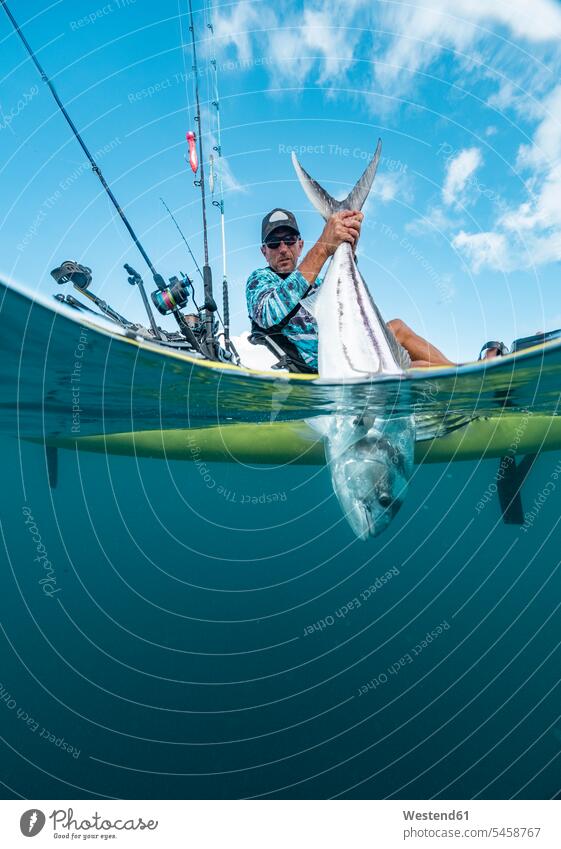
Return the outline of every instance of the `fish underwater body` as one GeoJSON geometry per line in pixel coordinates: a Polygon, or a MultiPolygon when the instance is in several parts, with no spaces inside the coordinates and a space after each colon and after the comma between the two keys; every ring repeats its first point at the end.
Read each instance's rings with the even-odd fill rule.
{"type": "MultiPolygon", "coordinates": [[[[366,409],[357,414],[339,413],[307,420],[323,437],[334,490],[348,522],[358,538],[365,540],[380,533],[387,528],[403,503],[413,469],[416,432],[414,415],[373,415],[366,409]]],[[[338,409],[347,409],[345,383],[403,376],[412,361],[385,323],[360,273],[350,243],[344,243],[337,247],[319,291],[304,302],[307,309],[314,314],[318,325],[318,368],[320,379],[341,384],[338,409]]],[[[374,156],[355,187],[344,200],[338,201],[309,176],[293,153],[292,158],[296,172],[307,196],[325,220],[340,210],[361,210],[371,190],[381,154],[381,141],[379,141],[374,156]]]]}

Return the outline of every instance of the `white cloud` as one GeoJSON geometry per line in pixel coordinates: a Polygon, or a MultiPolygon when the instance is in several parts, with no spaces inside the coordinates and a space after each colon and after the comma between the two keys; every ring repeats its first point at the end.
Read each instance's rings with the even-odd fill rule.
{"type": "Polygon", "coordinates": [[[538,188],[531,199],[521,204],[516,208],[505,213],[498,222],[507,230],[518,232],[522,235],[531,232],[547,231],[553,228],[561,228],[561,164],[551,169],[540,183],[538,188]]]}
{"type": "Polygon", "coordinates": [[[253,55],[253,48],[252,44],[253,36],[252,31],[258,28],[277,25],[276,19],[265,3],[254,4],[241,0],[238,4],[229,7],[229,13],[216,14],[213,19],[214,33],[219,45],[224,49],[230,46],[235,48],[238,58],[243,62],[249,62],[253,55]]]}
{"type": "Polygon", "coordinates": [[[490,108],[502,113],[509,109],[523,114],[524,110],[528,108],[528,97],[522,92],[509,80],[502,80],[497,90],[487,98],[487,104],[490,108]]]}
{"type": "Polygon", "coordinates": [[[271,62],[269,69],[274,79],[274,88],[281,87],[287,84],[292,85],[300,85],[310,74],[314,61],[309,55],[311,51],[306,51],[301,32],[295,29],[283,29],[282,33],[277,31],[274,38],[271,34],[269,43],[265,48],[271,62]]]}
{"type": "Polygon", "coordinates": [[[561,84],[547,96],[542,105],[543,118],[536,128],[531,145],[524,145],[519,148],[517,166],[530,172],[525,185],[529,195],[528,199],[503,213],[496,223],[495,232],[470,236],[463,232],[457,236],[455,242],[467,255],[476,271],[484,265],[496,268],[500,266],[513,268],[544,264],[561,260],[561,116],[561,84]],[[508,253],[504,250],[508,243],[508,253]]]}
{"type": "Polygon", "coordinates": [[[304,19],[300,30],[303,48],[312,55],[323,54],[323,60],[320,66],[318,82],[322,83],[346,71],[353,61],[353,54],[356,38],[349,34],[343,26],[333,26],[341,22],[341,18],[335,15],[333,7],[328,11],[307,8],[304,13],[304,19]]]}
{"type": "Polygon", "coordinates": [[[393,173],[377,173],[371,194],[384,202],[389,202],[396,198],[409,204],[412,200],[412,194],[409,182],[405,175],[393,173]]]}
{"type": "Polygon", "coordinates": [[[443,200],[446,205],[461,204],[463,193],[470,178],[483,162],[481,149],[473,147],[462,150],[448,162],[447,169],[442,194],[443,200]]]}
{"type": "Polygon", "coordinates": [[[504,235],[493,232],[487,232],[472,234],[465,233],[462,229],[453,239],[452,243],[454,247],[466,254],[471,264],[473,271],[477,273],[483,266],[488,266],[495,270],[502,271],[510,271],[510,264],[508,260],[508,244],[504,235]]]}
{"type": "Polygon", "coordinates": [[[221,167],[222,171],[222,179],[224,190],[227,192],[248,192],[247,187],[242,184],[235,176],[229,163],[227,157],[223,157],[215,160],[216,164],[217,176],[221,167]]]}
{"type": "Polygon", "coordinates": [[[360,10],[362,27],[369,23],[364,13],[371,8],[371,0],[334,0],[327,11],[323,2],[312,0],[303,11],[293,2],[286,2],[277,14],[275,7],[240,0],[230,11],[216,15],[215,34],[222,48],[233,47],[242,62],[250,62],[252,55],[268,58],[267,66],[274,81],[281,84],[297,82],[301,84],[315,71],[319,83],[341,80],[345,73],[354,64],[354,53],[361,36],[360,28],[353,30],[351,26],[360,10]]]}
{"type": "Polygon", "coordinates": [[[455,224],[448,216],[440,206],[434,206],[429,209],[426,214],[408,223],[406,226],[407,231],[415,235],[424,235],[425,233],[438,234],[443,234],[450,230],[455,224]]]}
{"type": "Polygon", "coordinates": [[[536,42],[547,42],[561,38],[561,9],[555,0],[534,0],[530,3],[525,0],[510,0],[506,2],[502,0],[497,0],[493,3],[489,3],[485,0],[448,0],[447,5],[465,14],[474,13],[479,16],[482,22],[495,22],[503,25],[508,29],[518,38],[536,42]]]}
{"type": "Polygon", "coordinates": [[[215,175],[215,193],[218,194],[220,176],[222,179],[223,188],[227,192],[246,192],[247,188],[235,176],[226,156],[219,157],[214,149],[218,146],[218,139],[215,133],[216,123],[216,114],[214,109],[210,107],[202,107],[201,114],[203,127],[209,128],[208,132],[204,134],[205,164],[205,179],[208,185],[210,170],[210,155],[213,154],[215,175]]]}
{"type": "MultiPolygon", "coordinates": [[[[376,72],[377,80],[386,87],[391,86],[393,93],[410,85],[412,75],[429,67],[444,48],[451,48],[459,52],[466,52],[476,42],[491,34],[487,28],[494,25],[503,27],[518,39],[541,43],[554,42],[561,37],[561,6],[553,0],[511,0],[507,3],[501,0],[423,0],[417,3],[399,4],[381,4],[381,27],[390,29],[393,36],[376,72]]],[[[472,57],[466,56],[465,60],[469,65],[472,57]]]]}
{"type": "Polygon", "coordinates": [[[542,119],[534,135],[532,145],[523,145],[519,148],[517,167],[533,166],[538,168],[551,166],[561,154],[561,85],[558,85],[546,98],[541,105],[542,119]]]}
{"type": "Polygon", "coordinates": [[[378,196],[382,201],[387,202],[393,200],[398,193],[399,186],[398,181],[395,176],[390,174],[386,175],[383,174],[378,176],[373,189],[373,194],[378,196]]]}
{"type": "MultiPolygon", "coordinates": [[[[303,81],[314,75],[319,83],[343,81],[346,73],[354,64],[357,46],[370,26],[373,34],[372,56],[375,60],[373,75],[379,87],[397,97],[411,86],[417,72],[426,70],[447,49],[457,50],[456,61],[468,70],[490,75],[491,68],[483,69],[484,58],[478,51],[478,45],[492,43],[494,57],[510,48],[517,50],[517,65],[525,64],[529,79],[539,74],[538,62],[525,61],[515,45],[493,38],[493,28],[499,27],[515,38],[544,47],[556,43],[561,37],[561,5],[554,0],[468,0],[412,0],[408,3],[374,3],[370,0],[333,0],[328,7],[320,0],[307,0],[303,8],[294,0],[287,0],[279,10],[269,4],[240,0],[221,12],[218,6],[214,19],[215,35],[221,48],[233,48],[242,62],[250,62],[252,57],[273,59],[267,66],[274,81],[303,81]]],[[[512,105],[518,96],[523,107],[524,91],[517,91],[497,74],[498,83],[497,102],[512,105]]]]}

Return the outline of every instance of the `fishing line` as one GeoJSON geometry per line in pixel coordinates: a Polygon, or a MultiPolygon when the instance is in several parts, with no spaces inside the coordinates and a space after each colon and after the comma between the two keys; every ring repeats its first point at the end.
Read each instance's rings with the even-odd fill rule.
{"type": "Polygon", "coordinates": [[[175,217],[162,197],[159,197],[163,205],[172,219],[183,241],[184,242],[191,257],[201,278],[203,278],[203,274],[197,261],[186,238],[177,221],[175,217]]]}

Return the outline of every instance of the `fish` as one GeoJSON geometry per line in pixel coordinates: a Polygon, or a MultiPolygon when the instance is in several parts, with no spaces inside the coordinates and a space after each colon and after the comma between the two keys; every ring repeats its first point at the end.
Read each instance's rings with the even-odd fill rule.
{"type": "MultiPolygon", "coordinates": [[[[315,317],[318,327],[318,369],[320,380],[339,384],[336,413],[306,420],[324,439],[327,464],[330,470],[333,488],[347,521],[358,539],[366,540],[383,532],[395,517],[405,499],[413,469],[416,426],[414,415],[373,415],[366,409],[350,415],[348,384],[366,380],[403,377],[411,364],[409,354],[399,343],[383,318],[358,268],[352,246],[345,242],[334,251],[321,287],[302,303],[315,317]]],[[[381,154],[380,139],[373,157],[360,179],[345,200],[336,200],[305,171],[294,152],[291,158],[297,175],[308,198],[326,221],[334,213],[343,210],[362,210],[373,184],[381,154]]]]}

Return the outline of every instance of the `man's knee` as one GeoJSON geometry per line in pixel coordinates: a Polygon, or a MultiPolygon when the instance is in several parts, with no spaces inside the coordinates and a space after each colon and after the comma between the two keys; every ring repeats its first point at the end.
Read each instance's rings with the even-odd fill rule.
{"type": "Polygon", "coordinates": [[[389,328],[400,343],[402,343],[411,333],[410,329],[403,320],[399,319],[393,319],[387,323],[389,328]]]}

